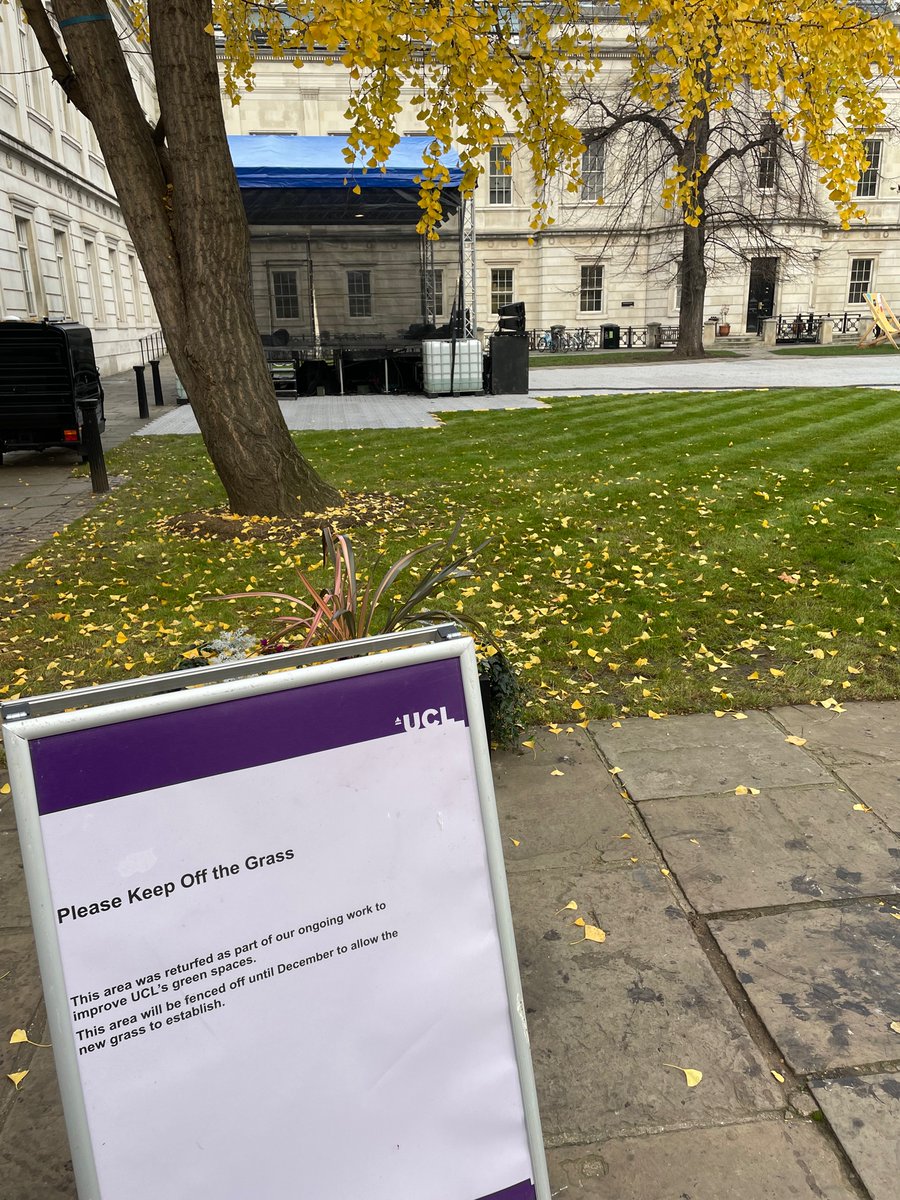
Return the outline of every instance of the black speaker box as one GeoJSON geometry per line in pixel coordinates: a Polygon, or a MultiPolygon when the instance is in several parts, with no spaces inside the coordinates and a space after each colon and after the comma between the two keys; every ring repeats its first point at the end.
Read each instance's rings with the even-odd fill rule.
{"type": "Polygon", "coordinates": [[[492,394],[528,394],[528,340],[526,336],[512,335],[495,335],[490,338],[490,390],[492,394]]]}

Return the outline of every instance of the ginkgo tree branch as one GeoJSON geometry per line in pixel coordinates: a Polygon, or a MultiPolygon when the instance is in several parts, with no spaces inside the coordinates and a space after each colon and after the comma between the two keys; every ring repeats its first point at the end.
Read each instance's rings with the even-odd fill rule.
{"type": "Polygon", "coordinates": [[[51,70],[53,79],[60,85],[69,101],[90,120],[90,116],[80,84],[71,66],[48,15],[40,0],[20,0],[21,6],[38,43],[44,58],[51,70]]]}

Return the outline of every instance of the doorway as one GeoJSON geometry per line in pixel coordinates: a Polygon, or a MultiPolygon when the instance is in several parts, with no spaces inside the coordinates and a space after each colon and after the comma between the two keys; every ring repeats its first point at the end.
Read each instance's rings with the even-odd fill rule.
{"type": "Polygon", "coordinates": [[[751,261],[748,293],[746,333],[760,333],[763,320],[773,316],[775,292],[777,277],[778,257],[753,257],[751,261]]]}

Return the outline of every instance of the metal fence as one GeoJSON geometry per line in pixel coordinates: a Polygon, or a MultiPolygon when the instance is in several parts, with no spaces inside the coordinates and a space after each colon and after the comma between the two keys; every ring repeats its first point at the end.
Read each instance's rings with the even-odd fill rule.
{"type": "Polygon", "coordinates": [[[842,335],[859,334],[860,321],[863,314],[845,312],[837,314],[816,314],[812,312],[787,315],[781,314],[777,317],[776,340],[780,342],[818,342],[820,328],[823,320],[831,320],[833,334],[842,335]]]}
{"type": "MultiPolygon", "coordinates": [[[[534,329],[527,331],[529,351],[536,352],[566,353],[589,350],[645,348],[648,344],[648,326],[614,326],[607,325],[594,329],[583,327],[569,331],[562,326],[553,326],[548,329],[534,329]],[[618,331],[618,343],[614,337],[604,345],[604,332],[611,329],[618,331]]],[[[677,339],[677,327],[662,327],[662,343],[673,344],[677,339]]]]}
{"type": "Polygon", "coordinates": [[[142,338],[139,343],[142,363],[161,360],[167,353],[165,338],[160,329],[142,338]]]}

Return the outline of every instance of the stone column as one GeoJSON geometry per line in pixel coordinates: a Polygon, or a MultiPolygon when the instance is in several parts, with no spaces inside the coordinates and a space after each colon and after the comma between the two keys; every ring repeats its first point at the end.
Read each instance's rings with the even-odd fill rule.
{"type": "Polygon", "coordinates": [[[709,349],[713,347],[715,343],[716,333],[716,322],[705,322],[702,328],[702,344],[705,349],[709,349]]]}
{"type": "Polygon", "coordinates": [[[778,319],[774,317],[770,317],[763,320],[763,345],[769,347],[774,347],[776,344],[776,339],[778,323],[778,319]]]}
{"type": "Polygon", "coordinates": [[[662,327],[660,322],[650,322],[647,326],[647,349],[659,349],[662,343],[662,327]]]}
{"type": "Polygon", "coordinates": [[[829,317],[823,317],[820,321],[817,336],[817,342],[821,345],[832,345],[834,321],[829,317]]]}

